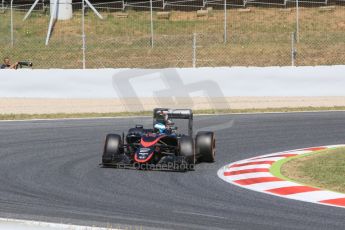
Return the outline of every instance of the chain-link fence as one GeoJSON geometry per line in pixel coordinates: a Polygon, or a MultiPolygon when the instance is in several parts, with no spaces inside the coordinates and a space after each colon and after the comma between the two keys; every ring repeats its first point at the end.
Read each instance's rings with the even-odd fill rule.
{"type": "Polygon", "coordinates": [[[50,3],[45,0],[39,0],[26,20],[22,20],[32,5],[34,1],[13,1],[13,8],[8,0],[0,0],[0,55],[10,56],[12,60],[31,60],[36,68],[84,68],[104,68],[135,67],[148,68],[222,66],[275,66],[298,65],[322,65],[345,64],[345,2],[329,2],[325,0],[306,0],[302,1],[272,0],[154,0],[136,0],[91,3],[104,19],[99,18],[86,2],[72,2],[73,16],[70,20],[54,20],[48,46],[45,44],[50,18],[50,3]],[[84,18],[82,12],[83,4],[85,11],[84,18]],[[83,44],[83,33],[85,39],[83,44]]]}

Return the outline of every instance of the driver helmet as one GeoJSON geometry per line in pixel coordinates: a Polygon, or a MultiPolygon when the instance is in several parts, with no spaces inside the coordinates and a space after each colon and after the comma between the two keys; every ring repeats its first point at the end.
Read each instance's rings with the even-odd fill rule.
{"type": "Polygon", "coordinates": [[[154,125],[154,127],[157,131],[158,130],[159,133],[164,133],[166,129],[166,126],[165,125],[161,123],[158,123],[154,125]]]}

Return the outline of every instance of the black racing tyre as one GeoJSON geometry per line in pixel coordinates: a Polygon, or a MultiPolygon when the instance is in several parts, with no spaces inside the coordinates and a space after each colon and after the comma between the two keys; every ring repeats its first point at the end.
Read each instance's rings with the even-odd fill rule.
{"type": "Polygon", "coordinates": [[[179,144],[179,148],[180,156],[183,156],[185,159],[188,165],[194,165],[195,163],[195,152],[194,141],[192,137],[186,136],[184,136],[180,138],[179,144]]]}
{"type": "Polygon", "coordinates": [[[114,156],[118,154],[121,154],[120,150],[120,146],[122,142],[121,140],[121,136],[117,134],[108,134],[106,137],[103,154],[102,157],[102,164],[105,165],[109,164],[111,163],[114,156]]]}
{"type": "Polygon", "coordinates": [[[216,145],[215,136],[213,132],[203,131],[202,132],[198,132],[196,136],[196,153],[201,161],[204,162],[214,162],[215,160],[215,155],[216,145]]]}

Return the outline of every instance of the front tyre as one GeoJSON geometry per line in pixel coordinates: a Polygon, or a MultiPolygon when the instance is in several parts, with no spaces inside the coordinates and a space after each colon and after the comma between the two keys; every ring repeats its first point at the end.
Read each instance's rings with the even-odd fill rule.
{"type": "Polygon", "coordinates": [[[120,145],[122,144],[121,137],[120,135],[116,134],[108,134],[106,137],[103,154],[102,157],[102,164],[104,165],[108,165],[112,163],[114,156],[121,154],[120,149],[120,145]]]}
{"type": "Polygon", "coordinates": [[[215,160],[215,155],[216,145],[215,136],[213,132],[203,131],[202,132],[198,132],[196,136],[196,154],[200,157],[200,161],[205,162],[214,162],[215,160]]]}

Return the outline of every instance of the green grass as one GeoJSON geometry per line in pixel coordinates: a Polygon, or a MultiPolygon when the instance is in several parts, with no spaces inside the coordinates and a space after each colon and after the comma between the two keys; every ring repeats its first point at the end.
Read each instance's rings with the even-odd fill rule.
{"type": "MultiPolygon", "coordinates": [[[[246,13],[239,12],[235,9],[229,9],[227,21],[228,29],[227,38],[229,43],[223,44],[223,29],[224,23],[223,10],[216,10],[207,18],[197,18],[195,12],[172,11],[170,20],[158,19],[154,13],[154,49],[150,45],[150,14],[146,11],[127,11],[129,18],[117,18],[113,12],[101,12],[106,19],[100,20],[90,11],[86,16],[86,41],[87,45],[86,58],[88,68],[111,67],[140,67],[149,68],[176,67],[192,67],[192,34],[197,32],[197,66],[252,66],[291,65],[291,34],[295,29],[295,14],[294,9],[289,13],[282,13],[276,8],[252,7],[252,12],[246,13]]],[[[82,68],[81,33],[81,21],[80,12],[76,11],[72,21],[58,21],[55,26],[49,46],[45,46],[44,42],[47,31],[49,16],[44,13],[36,12],[26,21],[22,21],[25,12],[14,12],[14,32],[15,44],[13,48],[9,45],[10,39],[10,14],[7,10],[5,14],[0,14],[0,38],[1,54],[11,56],[13,60],[31,60],[36,68],[82,68]]],[[[318,8],[301,8],[300,15],[300,42],[297,46],[297,65],[312,65],[345,64],[345,52],[343,48],[345,44],[345,7],[339,6],[333,11],[320,13],[318,8]]]]}
{"type": "Polygon", "coordinates": [[[276,177],[280,178],[284,180],[298,183],[302,184],[299,181],[287,176],[288,173],[285,172],[283,175],[282,170],[282,166],[289,162],[290,161],[305,157],[309,156],[313,154],[317,154],[326,150],[319,150],[321,151],[317,151],[309,153],[299,155],[282,159],[275,162],[275,164],[274,162],[270,168],[270,173],[276,177]]]}
{"type": "MultiPolygon", "coordinates": [[[[140,116],[151,116],[153,111],[143,111],[141,112],[128,112],[106,113],[66,113],[44,114],[0,114],[0,120],[17,120],[40,119],[48,119],[71,118],[84,118],[107,117],[117,117],[140,116]]],[[[193,110],[194,114],[198,115],[207,114],[224,114],[235,113],[233,114],[240,113],[262,113],[267,112],[265,113],[274,112],[295,112],[328,111],[345,111],[345,107],[301,107],[299,108],[278,108],[256,109],[235,109],[213,110],[193,110]]]]}
{"type": "Polygon", "coordinates": [[[283,179],[296,182],[302,184],[324,189],[345,193],[345,146],[340,148],[336,148],[324,150],[285,159],[279,161],[272,165],[270,170],[274,175],[283,179]]]}

